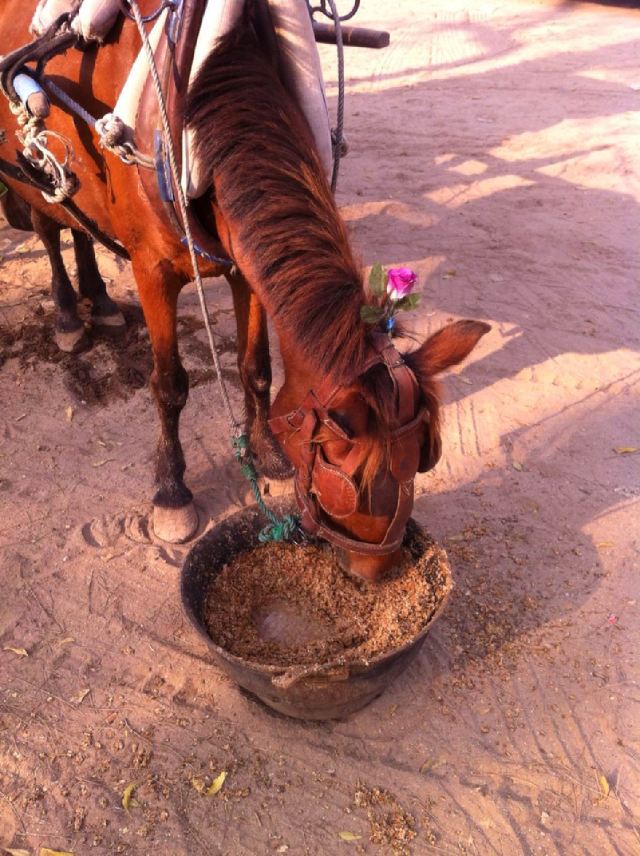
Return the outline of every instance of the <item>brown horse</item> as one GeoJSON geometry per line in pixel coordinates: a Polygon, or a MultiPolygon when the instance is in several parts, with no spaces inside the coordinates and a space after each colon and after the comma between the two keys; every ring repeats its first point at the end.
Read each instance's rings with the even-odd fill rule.
{"type": "MultiPolygon", "coordinates": [[[[362,278],[302,112],[281,81],[272,52],[263,50],[265,35],[249,1],[244,19],[207,59],[190,93],[187,118],[196,133],[199,156],[211,174],[211,192],[198,206],[238,272],[206,264],[205,275],[226,275],[232,289],[238,332],[238,365],[245,392],[247,427],[254,454],[264,473],[285,476],[293,463],[305,527],[333,539],[347,567],[370,578],[396,560],[404,528],[412,507],[414,474],[436,464],[440,447],[436,375],[466,357],[489,326],[468,320],[447,326],[402,359],[386,337],[361,322],[360,309],[367,299],[362,278]],[[286,379],[270,408],[271,373],[266,318],[268,313],[277,332],[286,379]]],[[[179,416],[188,396],[188,379],[180,361],[176,333],[176,308],[179,291],[193,276],[187,253],[163,213],[149,205],[130,167],[100,149],[88,128],[55,106],[46,125],[72,140],[81,187],[74,200],[106,234],[120,241],[129,252],[151,341],[155,366],[151,380],[161,422],[154,502],[154,530],[164,540],[181,541],[192,537],[198,523],[191,495],[183,480],[185,464],[179,437],[179,416]]],[[[140,45],[134,24],[123,20],[108,44],[70,53],[51,62],[46,71],[93,115],[101,116],[113,106],[140,45]]],[[[6,180],[30,206],[40,235],[48,229],[55,283],[58,248],[54,237],[60,227],[78,227],[60,207],[47,204],[37,190],[6,180]]],[[[31,12],[21,0],[6,0],[0,18],[4,51],[25,43],[31,12]]],[[[59,300],[61,330],[74,325],[75,307],[59,300]]],[[[11,130],[15,121],[1,98],[0,127],[11,130]]],[[[15,147],[8,132],[0,156],[15,161],[15,147]]],[[[96,297],[96,314],[113,314],[113,306],[100,307],[96,297]]]]}

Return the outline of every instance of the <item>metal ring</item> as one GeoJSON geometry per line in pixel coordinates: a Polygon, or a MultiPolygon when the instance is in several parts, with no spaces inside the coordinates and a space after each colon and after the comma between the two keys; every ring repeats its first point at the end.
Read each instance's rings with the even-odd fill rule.
{"type": "MultiPolygon", "coordinates": [[[[307,3],[312,19],[315,13],[319,13],[333,21],[334,17],[331,10],[327,8],[327,0],[320,0],[320,5],[311,7],[310,0],[307,0],[307,3]]],[[[345,14],[338,17],[341,22],[351,19],[359,10],[361,0],[353,0],[353,5],[351,10],[345,14]]]]}
{"type": "MultiPolygon", "coordinates": [[[[158,18],[166,8],[174,9],[178,6],[176,0],[162,0],[161,4],[156,11],[153,12],[146,16],[141,16],[142,23],[144,24],[152,22],[158,18]]],[[[128,0],[119,0],[121,9],[126,18],[131,20],[135,20],[134,15],[128,10],[128,0]]]]}

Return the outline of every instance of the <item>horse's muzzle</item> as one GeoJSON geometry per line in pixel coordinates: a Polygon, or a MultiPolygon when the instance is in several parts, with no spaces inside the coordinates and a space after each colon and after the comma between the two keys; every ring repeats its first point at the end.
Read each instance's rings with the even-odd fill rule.
{"type": "Polygon", "coordinates": [[[373,556],[344,549],[336,548],[336,556],[340,566],[345,572],[373,583],[399,563],[402,553],[400,546],[395,551],[384,556],[373,556]]]}

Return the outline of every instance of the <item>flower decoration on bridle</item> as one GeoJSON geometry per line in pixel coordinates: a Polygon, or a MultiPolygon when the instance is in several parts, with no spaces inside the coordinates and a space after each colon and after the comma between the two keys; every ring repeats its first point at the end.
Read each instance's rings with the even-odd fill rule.
{"type": "Polygon", "coordinates": [[[369,289],[373,302],[361,307],[360,314],[362,320],[372,326],[380,326],[392,338],[396,324],[395,318],[398,312],[414,310],[420,302],[420,296],[412,292],[418,279],[416,273],[407,267],[391,268],[386,272],[381,264],[377,263],[372,266],[369,277],[369,289]]]}

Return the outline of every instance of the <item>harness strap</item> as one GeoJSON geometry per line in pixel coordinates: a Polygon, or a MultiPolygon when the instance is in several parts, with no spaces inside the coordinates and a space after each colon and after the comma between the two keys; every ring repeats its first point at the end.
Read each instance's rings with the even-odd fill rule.
{"type": "Polygon", "coordinates": [[[72,45],[76,40],[76,35],[67,29],[58,32],[63,25],[68,25],[70,17],[69,13],[65,13],[55,20],[42,36],[0,58],[0,87],[7,98],[15,103],[19,100],[12,81],[20,69],[26,62],[38,60],[37,75],[41,73],[44,64],[53,53],[62,52],[72,45]]]}
{"type": "Polygon", "coordinates": [[[96,240],[118,256],[130,262],[130,255],[123,245],[111,238],[97,226],[95,222],[78,207],[74,201],[70,199],[66,199],[59,203],[77,222],[78,224],[96,240]]]}
{"type": "MultiPolygon", "coordinates": [[[[124,247],[101,230],[95,222],[87,215],[70,199],[64,199],[58,203],[75,219],[79,226],[96,240],[123,259],[129,260],[130,256],[124,247]]],[[[0,173],[9,178],[32,186],[45,193],[51,193],[53,189],[52,184],[48,182],[45,175],[33,168],[19,155],[19,165],[12,164],[0,157],[0,173]]]]}
{"type": "Polygon", "coordinates": [[[416,405],[419,399],[419,389],[417,381],[413,373],[405,363],[403,358],[387,335],[380,333],[375,333],[372,338],[378,359],[374,359],[367,364],[366,371],[380,361],[387,367],[389,376],[393,385],[396,404],[396,426],[402,426],[412,420],[416,405]]]}

